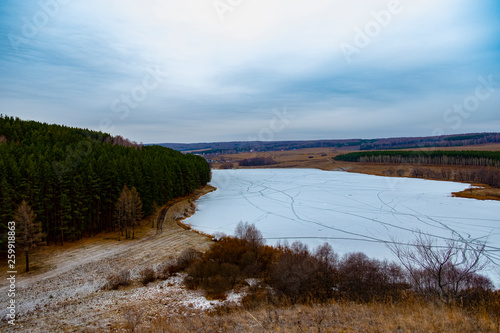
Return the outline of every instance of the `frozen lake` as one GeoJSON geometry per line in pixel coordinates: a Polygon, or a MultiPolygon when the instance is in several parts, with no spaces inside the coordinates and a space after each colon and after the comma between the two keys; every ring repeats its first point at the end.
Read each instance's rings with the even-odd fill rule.
{"type": "Polygon", "coordinates": [[[394,178],[312,169],[257,169],[253,170],[214,170],[212,184],[218,190],[200,198],[197,203],[199,211],[186,221],[195,229],[212,234],[220,232],[233,235],[236,225],[241,221],[253,223],[261,231],[268,245],[299,240],[313,248],[328,241],[339,254],[357,251],[365,252],[369,257],[381,259],[395,259],[385,244],[392,241],[411,242],[415,239],[413,232],[417,229],[442,241],[454,235],[466,241],[487,241],[487,255],[496,263],[496,270],[488,273],[498,288],[500,280],[498,265],[500,261],[500,201],[483,201],[450,197],[451,193],[468,188],[467,184],[404,178],[394,178]]]}

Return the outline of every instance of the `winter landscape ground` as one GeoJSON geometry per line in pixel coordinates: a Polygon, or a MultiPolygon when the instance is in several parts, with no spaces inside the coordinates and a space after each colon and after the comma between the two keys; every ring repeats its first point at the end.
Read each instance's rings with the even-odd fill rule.
{"type": "MultiPolygon", "coordinates": [[[[158,270],[162,263],[171,262],[185,249],[207,250],[212,242],[210,238],[179,226],[174,221],[195,208],[189,198],[175,204],[170,210],[162,233],[158,235],[146,220],[136,233],[138,239],[117,241],[118,234],[104,234],[72,244],[41,249],[33,254],[32,271],[18,275],[17,286],[18,316],[15,328],[1,320],[1,332],[151,332],[155,331],[176,332],[216,332],[305,331],[360,332],[375,327],[384,330],[409,332],[415,329],[474,332],[479,327],[494,327],[489,317],[472,319],[462,310],[437,307],[430,304],[420,306],[410,305],[397,311],[389,306],[371,306],[344,304],[264,308],[250,311],[242,310],[227,315],[224,311],[211,317],[207,312],[239,305],[246,288],[229,293],[226,300],[209,300],[202,290],[187,290],[180,274],[144,285],[140,281],[140,271],[149,266],[158,270]],[[131,285],[113,290],[102,289],[110,275],[124,269],[131,271],[131,285]]],[[[498,263],[498,213],[500,204],[496,201],[482,201],[450,197],[452,192],[467,188],[467,184],[400,178],[391,178],[309,169],[261,169],[257,170],[214,170],[212,184],[219,189],[202,196],[196,203],[198,211],[184,222],[198,230],[213,234],[222,232],[232,234],[239,220],[254,223],[262,232],[268,244],[299,240],[313,247],[328,241],[339,254],[361,250],[371,257],[390,259],[391,254],[384,244],[395,240],[407,242],[412,240],[412,231],[418,228],[442,240],[457,234],[468,242],[487,241],[487,256],[498,263]]],[[[498,286],[498,272],[493,267],[488,273],[498,286]]],[[[9,286],[2,278],[0,292],[5,293],[9,286]]],[[[4,309],[0,314],[3,319],[6,314],[4,309]]]]}
{"type": "Polygon", "coordinates": [[[489,272],[485,272],[498,287],[500,283],[500,219],[500,201],[483,201],[452,197],[451,193],[469,188],[469,184],[406,178],[393,178],[333,171],[324,171],[313,169],[276,169],[242,170],[213,170],[212,184],[219,189],[199,199],[197,213],[185,221],[194,228],[210,234],[223,233],[232,234],[237,224],[241,221],[252,223],[262,232],[269,245],[298,240],[313,248],[328,241],[339,254],[360,251],[378,259],[395,259],[387,246],[392,241],[408,243],[414,241],[417,229],[441,242],[454,236],[466,242],[487,242],[486,253],[492,264],[489,272]]]}

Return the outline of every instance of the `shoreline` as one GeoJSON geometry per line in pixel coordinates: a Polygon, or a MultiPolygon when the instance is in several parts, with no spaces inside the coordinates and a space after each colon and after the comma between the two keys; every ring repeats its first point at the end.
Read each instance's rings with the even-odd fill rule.
{"type": "Polygon", "coordinates": [[[411,178],[453,182],[467,184],[477,187],[471,192],[469,188],[459,192],[449,193],[455,197],[482,200],[491,200],[500,201],[500,188],[493,188],[487,185],[477,183],[427,177],[411,177],[410,175],[413,168],[423,168],[435,172],[440,173],[444,170],[451,172],[457,169],[476,169],[473,167],[461,167],[450,165],[421,165],[399,164],[389,164],[350,162],[338,161],[332,160],[336,155],[350,152],[348,151],[339,151],[326,148],[308,148],[291,151],[282,151],[262,152],[242,153],[212,156],[215,161],[212,165],[213,170],[224,169],[224,163],[230,163],[233,169],[298,169],[302,168],[313,169],[317,169],[327,171],[341,171],[395,178],[411,178]],[[238,166],[241,160],[256,157],[272,158],[277,164],[259,166],[245,167],[238,166]]]}

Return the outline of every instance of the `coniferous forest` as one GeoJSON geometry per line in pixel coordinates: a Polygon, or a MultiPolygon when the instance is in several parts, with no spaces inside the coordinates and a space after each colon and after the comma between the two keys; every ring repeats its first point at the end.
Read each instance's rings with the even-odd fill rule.
{"type": "Polygon", "coordinates": [[[208,163],[201,157],[189,154],[183,154],[168,148],[157,146],[142,146],[124,139],[100,132],[30,121],[24,121],[17,118],[1,115],[0,123],[0,234],[5,233],[7,222],[12,221],[19,205],[24,199],[36,215],[37,221],[41,222],[46,244],[59,244],[101,232],[116,230],[115,211],[116,203],[124,186],[135,187],[143,204],[143,212],[147,215],[151,213],[155,205],[161,205],[172,199],[189,194],[210,181],[210,169],[208,163]]]}

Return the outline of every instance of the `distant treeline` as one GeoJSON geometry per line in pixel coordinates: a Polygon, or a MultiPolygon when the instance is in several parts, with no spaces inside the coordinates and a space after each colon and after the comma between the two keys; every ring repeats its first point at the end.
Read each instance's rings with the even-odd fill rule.
{"type": "Polygon", "coordinates": [[[440,171],[436,171],[429,168],[414,167],[410,173],[410,177],[430,179],[447,180],[485,184],[493,187],[500,188],[500,170],[496,169],[480,167],[482,168],[466,168],[451,170],[444,168],[440,171]]]}
{"type": "MultiPolygon", "coordinates": [[[[337,156],[333,159],[340,161],[370,163],[399,164],[408,164],[414,166],[409,175],[416,178],[426,178],[459,181],[480,183],[500,188],[500,152],[480,151],[374,151],[369,152],[356,152],[337,156]],[[420,165],[455,165],[461,167],[454,170],[444,168],[440,172],[427,168],[420,167],[420,165]]],[[[400,174],[404,173],[403,169],[387,173],[391,175],[395,173],[400,174]]]]}
{"type": "Polygon", "coordinates": [[[37,215],[37,221],[41,221],[47,243],[59,243],[104,231],[109,231],[115,228],[115,205],[124,185],[135,187],[142,201],[145,215],[151,213],[155,204],[161,205],[175,197],[184,196],[210,181],[210,167],[202,157],[191,155],[185,155],[171,149],[158,146],[142,146],[119,137],[113,137],[106,133],[23,120],[1,115],[0,120],[0,233],[4,233],[7,222],[13,220],[14,212],[24,199],[37,215]]]}
{"type": "Polygon", "coordinates": [[[240,166],[258,166],[273,165],[278,163],[275,160],[270,157],[254,157],[256,158],[252,158],[241,160],[239,163],[240,166]]]}
{"type": "Polygon", "coordinates": [[[465,166],[500,167],[500,152],[484,151],[372,151],[368,152],[357,152],[339,155],[334,158],[334,160],[351,162],[374,163],[393,163],[416,164],[458,165],[465,166]]]}
{"type": "Polygon", "coordinates": [[[323,148],[323,147],[348,150],[375,150],[444,147],[474,145],[500,142],[500,133],[474,133],[470,134],[448,135],[425,137],[387,138],[369,139],[308,140],[304,141],[265,141],[233,142],[197,143],[190,144],[168,143],[159,144],[180,151],[198,151],[202,154],[224,154],[253,151],[257,151],[261,152],[310,148],[323,148]]]}

